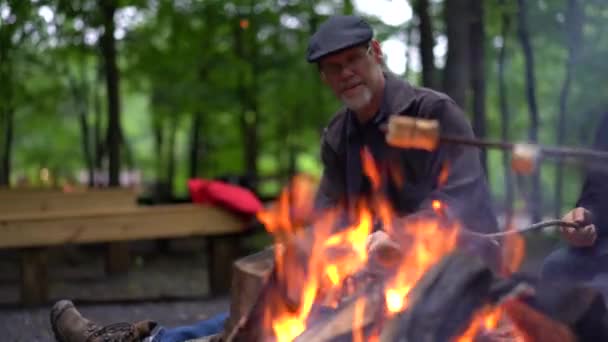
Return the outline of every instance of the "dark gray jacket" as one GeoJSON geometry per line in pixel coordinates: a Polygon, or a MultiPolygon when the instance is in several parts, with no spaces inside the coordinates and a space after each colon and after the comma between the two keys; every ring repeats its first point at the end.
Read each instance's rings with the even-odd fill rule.
{"type": "Polygon", "coordinates": [[[411,149],[399,149],[387,145],[381,126],[386,125],[389,115],[406,115],[419,118],[439,120],[442,134],[472,137],[473,133],[462,111],[453,100],[446,95],[429,89],[414,87],[387,72],[382,106],[376,116],[361,128],[351,111],[344,109],[337,112],[325,130],[322,138],[321,153],[324,169],[317,197],[317,206],[322,207],[333,206],[341,204],[352,205],[354,201],[369,192],[369,182],[362,172],[360,150],[364,145],[369,148],[384,177],[383,192],[399,215],[407,215],[429,208],[432,200],[438,199],[447,205],[449,212],[457,217],[467,229],[482,232],[493,232],[497,230],[496,218],[477,149],[451,145],[442,145],[434,152],[411,149]],[[446,163],[449,171],[447,181],[440,186],[438,179],[441,171],[446,163]],[[404,183],[399,186],[400,180],[404,183]]]}
{"type": "MultiPolygon", "coordinates": [[[[594,223],[598,231],[599,240],[597,244],[602,245],[602,250],[608,253],[608,172],[605,164],[596,163],[589,166],[586,171],[586,175],[583,187],[577,206],[583,207],[591,211],[594,223]]],[[[603,117],[597,130],[593,144],[593,148],[597,150],[608,151],[608,112],[603,117]]]]}

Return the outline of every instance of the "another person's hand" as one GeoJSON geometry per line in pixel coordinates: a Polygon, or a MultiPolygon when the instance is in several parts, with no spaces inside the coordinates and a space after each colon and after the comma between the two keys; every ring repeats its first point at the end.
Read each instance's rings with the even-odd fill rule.
{"type": "Polygon", "coordinates": [[[400,245],[395,241],[384,231],[376,231],[368,236],[366,245],[369,258],[377,262],[381,265],[387,267],[391,267],[400,260],[401,254],[400,245]]]}
{"type": "Polygon", "coordinates": [[[560,231],[562,238],[568,242],[572,247],[588,247],[593,245],[597,238],[597,231],[595,226],[592,222],[590,211],[582,207],[577,207],[566,214],[561,220],[578,224],[580,228],[566,227],[560,227],[560,231]]]}

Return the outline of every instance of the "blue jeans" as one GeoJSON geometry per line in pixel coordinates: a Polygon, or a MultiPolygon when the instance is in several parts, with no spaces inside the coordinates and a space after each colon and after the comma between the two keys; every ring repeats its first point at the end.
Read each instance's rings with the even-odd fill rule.
{"type": "Polygon", "coordinates": [[[154,332],[152,337],[151,342],[183,342],[192,339],[200,338],[219,333],[223,331],[224,325],[228,317],[228,313],[222,313],[206,320],[198,322],[195,324],[187,326],[182,326],[174,328],[168,328],[160,327],[154,332]]]}

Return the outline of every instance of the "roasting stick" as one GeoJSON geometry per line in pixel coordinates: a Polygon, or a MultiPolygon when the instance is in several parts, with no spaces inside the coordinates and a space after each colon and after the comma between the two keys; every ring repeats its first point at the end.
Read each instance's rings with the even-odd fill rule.
{"type": "MultiPolygon", "coordinates": [[[[506,150],[512,151],[512,166],[515,171],[521,173],[529,173],[533,171],[541,154],[546,156],[588,158],[592,161],[608,161],[608,153],[589,149],[560,147],[547,147],[529,144],[520,144],[498,141],[490,141],[473,138],[440,135],[440,126],[437,120],[424,119],[395,115],[390,117],[386,133],[386,140],[389,145],[400,148],[411,148],[432,151],[436,150],[439,144],[452,144],[506,150]]],[[[490,238],[500,237],[537,230],[552,226],[580,228],[579,224],[558,220],[550,220],[536,223],[522,229],[510,230],[494,233],[482,233],[467,231],[466,234],[490,238]]]]}
{"type": "Polygon", "coordinates": [[[407,116],[392,115],[386,128],[386,140],[389,145],[400,148],[420,149],[430,151],[435,151],[440,144],[452,144],[482,148],[512,151],[512,166],[514,171],[525,174],[532,172],[541,156],[584,159],[589,162],[608,162],[608,152],[582,148],[541,146],[534,144],[484,140],[475,138],[441,135],[439,123],[437,120],[415,118],[407,116]]]}
{"type": "Polygon", "coordinates": [[[518,234],[531,231],[544,229],[545,228],[554,226],[563,227],[570,227],[578,229],[582,227],[578,224],[573,222],[569,222],[561,220],[549,220],[547,221],[542,221],[520,229],[511,229],[495,233],[480,233],[472,231],[467,231],[466,235],[467,234],[483,237],[492,238],[502,237],[515,234],[518,234]]]}

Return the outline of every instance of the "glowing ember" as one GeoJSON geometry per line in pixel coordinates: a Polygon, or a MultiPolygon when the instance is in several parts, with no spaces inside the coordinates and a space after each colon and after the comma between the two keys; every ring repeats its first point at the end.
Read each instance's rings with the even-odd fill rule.
{"type": "MultiPolygon", "coordinates": [[[[477,312],[474,316],[465,332],[454,341],[457,342],[473,342],[480,333],[487,333],[501,329],[499,326],[502,322],[505,322],[506,315],[501,307],[494,307],[486,306],[477,312]]],[[[509,341],[516,342],[521,342],[525,341],[524,336],[511,325],[508,329],[503,331],[502,334],[509,335],[509,341]]]]}
{"type": "Polygon", "coordinates": [[[442,207],[442,203],[438,200],[433,200],[432,203],[432,208],[437,211],[441,209],[442,207]]]}
{"type": "Polygon", "coordinates": [[[326,273],[329,279],[332,283],[334,285],[338,285],[340,281],[340,279],[336,265],[329,265],[326,269],[326,273]]]}
{"type": "Polygon", "coordinates": [[[498,322],[500,319],[503,311],[496,308],[485,307],[475,314],[469,326],[465,332],[455,341],[458,342],[473,342],[476,336],[483,330],[487,331],[496,329],[498,322]]]}
{"type": "Polygon", "coordinates": [[[305,329],[304,323],[300,320],[294,317],[286,317],[273,321],[273,329],[275,333],[278,342],[290,342],[296,337],[302,333],[305,329]]]}
{"type": "MultiPolygon", "coordinates": [[[[403,294],[398,291],[394,289],[388,289],[386,292],[386,303],[388,311],[392,313],[397,313],[401,311],[405,308],[405,299],[403,294]]],[[[403,292],[409,292],[410,288],[405,288],[403,292]]]]}

